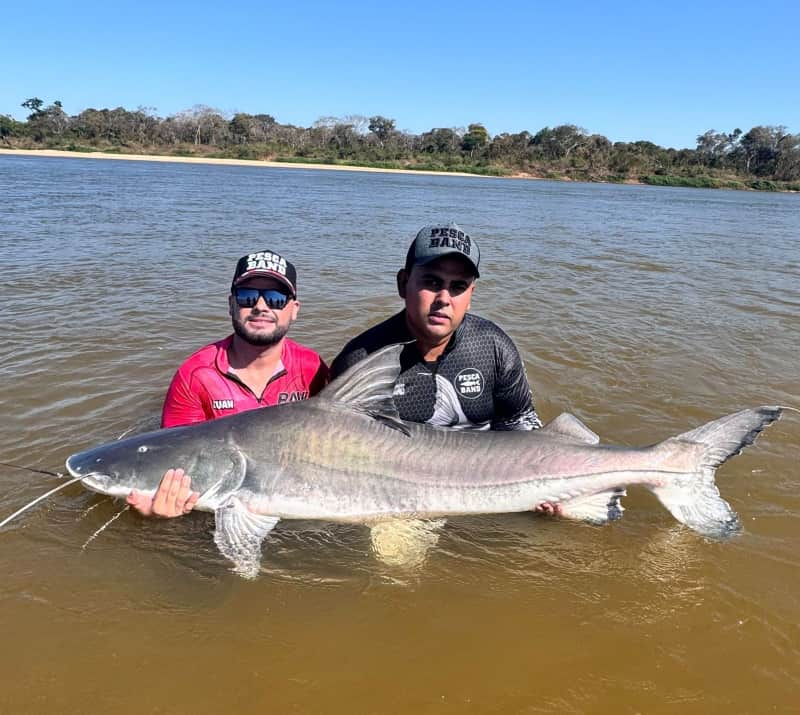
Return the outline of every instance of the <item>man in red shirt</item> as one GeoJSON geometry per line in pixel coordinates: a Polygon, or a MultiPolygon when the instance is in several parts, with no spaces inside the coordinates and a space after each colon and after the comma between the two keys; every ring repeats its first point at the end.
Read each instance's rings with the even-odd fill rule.
{"type": "MultiPolygon", "coordinates": [[[[295,267],[281,255],[270,250],[245,255],[238,261],[232,282],[229,309],[234,332],[227,338],[199,349],[179,367],[169,387],[162,412],[162,427],[173,427],[212,419],[252,409],[305,399],[321,390],[328,380],[328,367],[316,352],[287,338],[288,330],[298,315],[300,304],[297,298],[297,279],[295,267]]],[[[134,490],[126,501],[143,515],[178,516],[191,510],[200,495],[190,489],[190,477],[180,469],[169,469],[153,498],[134,490]]]]}

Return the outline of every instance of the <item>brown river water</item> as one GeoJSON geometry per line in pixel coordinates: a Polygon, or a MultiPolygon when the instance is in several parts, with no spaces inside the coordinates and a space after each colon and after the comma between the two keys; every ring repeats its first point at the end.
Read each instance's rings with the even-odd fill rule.
{"type": "MultiPolygon", "coordinates": [[[[213,516],[201,512],[171,521],[141,519],[112,500],[71,485],[0,530],[0,713],[599,713],[800,713],[800,478],[797,461],[800,415],[788,412],[755,445],[720,468],[716,483],[743,520],[744,534],[725,542],[709,541],[677,523],[649,493],[631,488],[622,520],[602,527],[524,514],[450,519],[425,562],[417,568],[387,566],[374,557],[365,526],[283,521],[265,542],[262,574],[250,583],[235,576],[212,542],[213,516]]],[[[546,421],[571,411],[609,443],[648,445],[742,407],[764,404],[800,406],[800,196],[452,177],[2,156],[0,168],[0,461],[60,472],[68,455],[153,423],[173,370],[193,350],[229,333],[226,298],[235,259],[248,251],[275,248],[297,264],[302,311],[292,334],[330,360],[349,337],[400,308],[393,277],[416,230],[433,219],[455,219],[479,241],[484,259],[472,310],[499,323],[515,340],[524,358],[539,412],[546,421]]],[[[0,468],[0,519],[59,483],[59,479],[4,466],[0,468]]]]}

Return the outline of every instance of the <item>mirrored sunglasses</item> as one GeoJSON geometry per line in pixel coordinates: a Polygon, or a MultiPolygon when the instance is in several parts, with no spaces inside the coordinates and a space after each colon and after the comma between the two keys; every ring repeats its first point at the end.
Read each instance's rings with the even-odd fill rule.
{"type": "Polygon", "coordinates": [[[251,308],[256,306],[260,296],[263,300],[268,308],[276,310],[282,310],[292,297],[276,289],[262,289],[254,288],[238,287],[233,290],[234,298],[238,306],[244,308],[251,308]]]}

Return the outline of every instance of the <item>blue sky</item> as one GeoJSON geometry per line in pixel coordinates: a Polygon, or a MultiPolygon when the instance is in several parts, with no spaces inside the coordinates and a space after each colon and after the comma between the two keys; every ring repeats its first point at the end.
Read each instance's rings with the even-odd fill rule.
{"type": "Polygon", "coordinates": [[[615,141],[649,140],[666,147],[695,147],[696,136],[709,129],[728,131],[760,125],[783,125],[800,134],[800,2],[681,1],[597,2],[369,2],[205,2],[41,2],[7,4],[0,16],[0,112],[23,120],[22,100],[36,96],[48,103],[59,99],[70,115],[87,108],[150,107],[164,117],[203,103],[224,112],[270,113],[280,122],[309,127],[318,117],[379,114],[396,119],[397,127],[417,134],[435,127],[464,127],[471,122],[482,122],[492,135],[571,123],[615,141]]]}

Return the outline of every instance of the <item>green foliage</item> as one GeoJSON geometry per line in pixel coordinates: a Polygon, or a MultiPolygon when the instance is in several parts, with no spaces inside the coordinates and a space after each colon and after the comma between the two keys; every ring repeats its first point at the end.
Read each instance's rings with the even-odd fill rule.
{"type": "Polygon", "coordinates": [[[447,154],[453,154],[460,148],[461,142],[459,136],[453,129],[443,128],[435,128],[429,132],[425,133],[420,136],[420,149],[424,152],[428,153],[447,154]]]}
{"type": "Polygon", "coordinates": [[[0,115],[0,139],[5,139],[8,137],[22,137],[27,135],[26,125],[13,119],[12,117],[5,115],[0,115]]]}
{"type": "Polygon", "coordinates": [[[660,186],[686,187],[703,188],[720,188],[722,184],[719,180],[708,176],[685,176],[663,175],[650,175],[639,177],[641,182],[646,184],[660,186]]]}
{"type": "Polygon", "coordinates": [[[368,130],[374,134],[382,146],[389,140],[395,130],[395,120],[378,115],[372,117],[369,119],[368,130]]]}
{"type": "Polygon", "coordinates": [[[644,176],[640,177],[640,182],[651,185],[666,186],[701,188],[712,188],[716,189],[720,188],[741,190],[747,188],[756,188],[741,181],[733,179],[727,179],[700,175],[692,176],[658,175],[654,176],[644,176]]]}
{"type": "Polygon", "coordinates": [[[338,160],[331,162],[337,165],[358,167],[384,169],[393,169],[397,170],[406,168],[400,162],[386,161],[353,161],[338,160]]]}
{"type": "Polygon", "coordinates": [[[95,147],[86,146],[78,144],[74,142],[70,142],[62,148],[66,151],[80,152],[89,153],[97,151],[95,147]]]}
{"type": "Polygon", "coordinates": [[[463,150],[469,152],[471,157],[475,155],[476,151],[487,145],[489,141],[489,134],[483,125],[479,124],[470,124],[467,132],[462,139],[461,146],[463,150]]]}
{"type": "Polygon", "coordinates": [[[329,158],[294,156],[278,156],[274,158],[274,162],[287,163],[316,164],[332,164],[336,162],[333,159],[329,158]]]}
{"type": "Polygon", "coordinates": [[[762,191],[778,191],[779,187],[775,181],[763,180],[753,180],[746,183],[752,189],[762,191]]]}
{"type": "Polygon", "coordinates": [[[408,167],[410,169],[424,171],[445,172],[449,169],[446,165],[438,161],[422,161],[420,162],[408,167]]]}
{"type": "Polygon", "coordinates": [[[721,180],[720,188],[730,189],[737,190],[743,190],[747,187],[743,182],[737,180],[730,179],[726,180],[721,180]]]}
{"type": "Polygon", "coordinates": [[[240,145],[229,147],[222,151],[209,153],[208,156],[212,158],[224,158],[244,160],[264,160],[269,154],[264,144],[257,144],[255,145],[240,145]]]}
{"type": "Polygon", "coordinates": [[[559,180],[621,182],[637,181],[656,186],[727,188],[776,191],[797,189],[800,184],[800,135],[792,135],[782,126],[761,126],[724,133],[711,129],[698,136],[696,149],[667,149],[648,141],[612,142],[572,124],[545,127],[534,134],[527,131],[491,137],[483,123],[471,123],[467,129],[434,128],[417,136],[397,129],[395,120],[379,115],[372,116],[322,117],[309,128],[280,124],[272,115],[239,113],[229,116],[201,104],[162,120],[147,109],[88,109],[69,117],[58,100],[47,106],[39,97],[32,97],[21,103],[30,113],[26,122],[18,122],[7,116],[0,116],[0,141],[6,146],[26,148],[65,148],[72,151],[99,151],[262,160],[278,157],[278,161],[380,168],[472,173],[491,176],[523,175],[559,180]]]}
{"type": "Polygon", "coordinates": [[[44,103],[39,97],[33,97],[35,98],[30,98],[21,103],[22,107],[30,110],[31,113],[28,118],[30,119],[40,113],[42,107],[44,103]]]}

